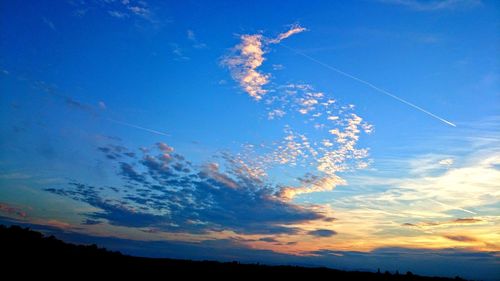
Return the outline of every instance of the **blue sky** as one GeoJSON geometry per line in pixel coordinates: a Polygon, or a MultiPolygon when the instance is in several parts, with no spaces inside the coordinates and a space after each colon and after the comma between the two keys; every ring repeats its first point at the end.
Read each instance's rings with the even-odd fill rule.
{"type": "Polygon", "coordinates": [[[186,258],[202,258],[203,247],[214,248],[214,259],[236,258],[264,262],[305,263],[358,268],[364,266],[398,269],[392,255],[409,269],[423,274],[464,275],[483,269],[481,278],[492,279],[498,276],[499,226],[500,173],[499,26],[500,6],[495,1],[463,0],[428,1],[406,0],[364,1],[262,1],[242,3],[231,1],[88,1],[3,1],[0,5],[0,128],[0,214],[4,222],[33,225],[77,241],[101,241],[112,248],[141,255],[172,255],[172,249],[186,248],[186,258]],[[150,243],[155,251],[134,252],[127,241],[150,243]],[[433,253],[436,265],[417,266],[423,254],[433,253]],[[440,266],[449,262],[464,262],[464,272],[440,266]],[[372,260],[383,254],[380,263],[372,260]]]}

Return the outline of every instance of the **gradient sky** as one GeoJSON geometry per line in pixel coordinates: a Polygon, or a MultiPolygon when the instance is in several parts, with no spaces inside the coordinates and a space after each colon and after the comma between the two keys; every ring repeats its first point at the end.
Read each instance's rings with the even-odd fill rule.
{"type": "Polygon", "coordinates": [[[500,63],[500,6],[497,1],[462,0],[426,1],[411,0],[321,1],[199,1],[72,0],[66,1],[0,1],[0,223],[26,225],[62,236],[69,241],[94,243],[135,255],[332,266],[341,269],[397,270],[426,274],[495,279],[500,277],[500,63]]]}

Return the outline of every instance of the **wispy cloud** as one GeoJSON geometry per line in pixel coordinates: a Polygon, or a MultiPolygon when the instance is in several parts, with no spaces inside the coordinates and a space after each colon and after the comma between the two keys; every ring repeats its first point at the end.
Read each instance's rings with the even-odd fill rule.
{"type": "Polygon", "coordinates": [[[297,24],[293,25],[292,25],[290,29],[287,31],[278,35],[276,38],[269,40],[269,43],[273,43],[274,44],[279,43],[283,40],[295,34],[297,34],[306,31],[307,29],[297,24]]]}
{"type": "Polygon", "coordinates": [[[467,225],[481,223],[485,223],[485,221],[481,219],[473,218],[457,218],[457,219],[442,221],[426,221],[414,223],[405,223],[402,225],[406,226],[427,227],[437,227],[442,226],[449,227],[447,226],[467,225]]]}
{"type": "Polygon", "coordinates": [[[42,18],[44,23],[51,29],[54,31],[56,31],[56,28],[54,23],[50,20],[44,17],[42,18]]]}
{"type": "Polygon", "coordinates": [[[122,12],[114,10],[110,10],[112,11],[108,11],[108,14],[113,17],[121,19],[129,17],[129,14],[122,12]]]}
{"type": "Polygon", "coordinates": [[[199,41],[194,31],[190,29],[188,30],[187,31],[187,37],[192,43],[193,48],[200,49],[206,48],[207,46],[206,44],[199,41]]]}
{"type": "Polygon", "coordinates": [[[83,102],[80,101],[71,96],[64,93],[57,88],[57,86],[49,84],[44,81],[34,81],[32,84],[33,87],[47,94],[52,97],[61,101],[69,108],[76,110],[85,112],[95,117],[101,118],[110,122],[151,133],[164,136],[169,136],[167,133],[135,124],[103,116],[102,113],[106,108],[106,104],[102,101],[97,102],[97,105],[83,102]]]}
{"type": "Polygon", "coordinates": [[[403,6],[413,10],[420,11],[429,11],[448,10],[462,8],[470,8],[479,6],[483,3],[479,0],[434,0],[430,1],[414,0],[379,0],[380,2],[390,4],[403,6]]]}
{"type": "Polygon", "coordinates": [[[175,43],[170,43],[171,52],[174,56],[174,60],[181,61],[186,61],[190,60],[190,57],[185,55],[184,51],[180,46],[179,44],[175,43]]]}
{"type": "Polygon", "coordinates": [[[156,25],[160,22],[154,12],[155,8],[150,6],[149,2],[142,0],[128,0],[124,1],[72,1],[71,4],[77,7],[75,14],[76,16],[81,17],[85,16],[89,11],[96,10],[102,10],[110,16],[117,19],[141,19],[156,25]]]}

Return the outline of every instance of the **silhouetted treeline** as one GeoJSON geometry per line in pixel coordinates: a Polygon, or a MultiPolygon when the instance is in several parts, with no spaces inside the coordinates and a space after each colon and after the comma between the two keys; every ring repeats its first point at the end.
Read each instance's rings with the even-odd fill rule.
{"type": "Polygon", "coordinates": [[[248,277],[260,277],[299,278],[309,280],[316,277],[326,278],[326,280],[464,280],[457,277],[456,279],[418,276],[411,273],[378,273],[336,270],[322,267],[315,268],[294,266],[269,266],[257,264],[241,264],[237,262],[196,261],[169,259],[161,259],[137,257],[130,256],[100,248],[95,245],[77,245],[66,243],[51,236],[46,237],[42,233],[16,226],[6,227],[0,224],[0,246],[2,273],[6,275],[13,273],[18,277],[28,276],[47,277],[66,277],[68,281],[81,277],[95,277],[104,276],[123,277],[140,276],[144,278],[151,277],[162,280],[181,280],[185,277],[221,278],[230,277],[242,279],[248,277]]]}

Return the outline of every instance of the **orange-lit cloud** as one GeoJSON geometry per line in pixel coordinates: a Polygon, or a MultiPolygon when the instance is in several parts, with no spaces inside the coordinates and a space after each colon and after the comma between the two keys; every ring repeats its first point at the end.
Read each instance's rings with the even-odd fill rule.
{"type": "Polygon", "coordinates": [[[282,33],[275,39],[269,40],[260,34],[247,34],[240,36],[241,43],[234,47],[233,54],[223,59],[222,64],[226,66],[230,69],[233,79],[239,82],[240,85],[245,92],[257,101],[262,99],[262,97],[269,91],[263,88],[269,81],[271,75],[260,72],[258,69],[263,63],[265,59],[264,56],[266,46],[270,43],[277,43],[297,33],[304,31],[306,29],[295,25],[289,31],[282,33]]]}

